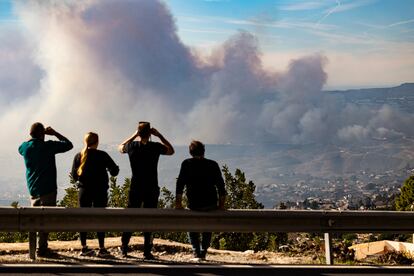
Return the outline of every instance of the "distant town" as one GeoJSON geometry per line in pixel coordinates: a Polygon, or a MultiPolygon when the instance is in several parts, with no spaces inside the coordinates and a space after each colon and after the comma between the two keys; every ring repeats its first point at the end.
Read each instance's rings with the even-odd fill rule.
{"type": "Polygon", "coordinates": [[[266,206],[272,206],[277,209],[284,208],[288,209],[337,210],[392,210],[395,198],[399,193],[402,185],[407,176],[414,173],[414,168],[407,167],[403,169],[386,171],[380,174],[370,173],[362,170],[354,175],[345,178],[341,177],[323,178],[308,176],[302,176],[297,174],[285,175],[280,175],[280,183],[276,184],[269,184],[261,186],[256,189],[256,195],[259,201],[266,206]],[[290,181],[294,178],[296,179],[295,184],[288,184],[283,182],[284,177],[290,181]]]}

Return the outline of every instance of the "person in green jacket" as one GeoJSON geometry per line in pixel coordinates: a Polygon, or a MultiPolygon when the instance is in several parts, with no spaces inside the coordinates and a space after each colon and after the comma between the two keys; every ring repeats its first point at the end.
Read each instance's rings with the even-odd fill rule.
{"type": "MultiPolygon", "coordinates": [[[[71,150],[73,147],[72,143],[65,137],[56,131],[51,127],[44,127],[42,123],[36,122],[30,127],[30,134],[31,138],[27,141],[23,142],[18,149],[19,153],[23,156],[26,168],[26,180],[31,199],[31,206],[56,206],[57,188],[57,177],[55,155],[61,153],[71,150]],[[55,136],[60,141],[55,141],[51,140],[45,141],[45,135],[55,136]]],[[[40,232],[38,239],[38,246],[37,255],[41,257],[49,255],[51,253],[48,247],[48,232],[40,232]]]]}

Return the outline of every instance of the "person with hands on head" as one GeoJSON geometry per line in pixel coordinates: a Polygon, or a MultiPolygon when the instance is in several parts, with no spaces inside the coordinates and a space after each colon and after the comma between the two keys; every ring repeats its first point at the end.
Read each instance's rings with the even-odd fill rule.
{"type": "MultiPolygon", "coordinates": [[[[119,168],[107,152],[98,150],[99,138],[98,134],[89,131],[84,138],[84,142],[85,146],[82,151],[75,155],[71,172],[73,179],[77,182],[79,190],[78,198],[80,207],[107,207],[109,182],[108,171],[112,177],[119,174],[119,168]]],[[[80,240],[82,245],[81,256],[90,256],[94,254],[94,251],[88,248],[86,242],[87,236],[87,232],[80,232],[80,240]]],[[[98,232],[99,249],[98,254],[99,257],[105,257],[109,255],[109,252],[104,247],[105,232],[98,232]]]]}
{"type": "MultiPolygon", "coordinates": [[[[19,153],[23,156],[26,169],[26,177],[27,185],[31,198],[31,206],[56,206],[57,190],[57,173],[55,155],[61,153],[71,150],[73,147],[72,143],[65,137],[49,126],[45,128],[42,123],[36,122],[31,126],[30,131],[31,139],[22,143],[18,149],[19,153]],[[60,141],[55,141],[51,140],[45,141],[45,135],[55,136],[60,141]]],[[[38,236],[38,246],[37,255],[42,257],[53,254],[48,247],[48,233],[44,232],[40,232],[38,236]]]]}
{"type": "MultiPolygon", "coordinates": [[[[218,163],[204,157],[205,151],[205,145],[199,141],[192,141],[189,147],[189,152],[192,157],[183,161],[181,167],[176,186],[176,209],[183,209],[182,200],[183,191],[185,187],[188,201],[188,207],[190,210],[201,211],[224,210],[226,196],[225,185],[218,163]]],[[[212,232],[205,232],[201,233],[202,240],[200,245],[200,233],[194,232],[189,232],[189,238],[192,245],[193,253],[195,259],[205,259],[211,240],[212,232]]]]}
{"type": "MultiPolygon", "coordinates": [[[[174,155],[174,149],[159,131],[151,127],[149,122],[139,122],[138,127],[133,135],[119,145],[119,152],[128,154],[132,172],[131,185],[128,196],[128,208],[157,208],[160,191],[158,184],[158,163],[160,155],[174,155]],[[161,142],[154,142],[150,141],[151,135],[158,137],[161,142]]],[[[144,232],[144,258],[148,260],[155,259],[151,252],[152,248],[152,236],[150,232],[144,232]]],[[[121,249],[123,257],[127,257],[128,247],[132,232],[124,232],[122,236],[122,244],[121,249]]]]}

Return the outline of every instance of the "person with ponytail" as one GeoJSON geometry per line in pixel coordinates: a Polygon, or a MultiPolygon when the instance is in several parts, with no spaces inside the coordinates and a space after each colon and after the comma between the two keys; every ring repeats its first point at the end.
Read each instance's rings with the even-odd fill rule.
{"type": "MultiPolygon", "coordinates": [[[[79,193],[78,198],[80,207],[107,207],[109,182],[108,171],[112,177],[119,174],[119,168],[107,152],[97,149],[99,142],[98,134],[90,132],[85,135],[84,140],[85,147],[76,155],[73,161],[72,172],[73,179],[78,182],[79,193]]],[[[81,256],[89,256],[94,254],[94,251],[88,248],[86,242],[87,232],[80,232],[80,238],[82,249],[81,256]]],[[[105,248],[104,244],[105,232],[98,232],[99,247],[98,256],[104,257],[110,254],[105,248]]]]}

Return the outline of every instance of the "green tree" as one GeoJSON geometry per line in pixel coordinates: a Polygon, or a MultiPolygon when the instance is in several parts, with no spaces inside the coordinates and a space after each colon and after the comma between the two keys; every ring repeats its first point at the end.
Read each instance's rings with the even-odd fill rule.
{"type": "MultiPolygon", "coordinates": [[[[165,187],[162,187],[160,191],[160,197],[158,203],[158,208],[165,209],[174,209],[175,207],[175,197],[174,193],[169,190],[165,187]]],[[[159,233],[155,233],[154,236],[160,238],[185,243],[188,241],[186,232],[161,232],[159,233]]],[[[183,196],[183,206],[185,207],[187,201],[185,196],[183,196]]]]}
{"type": "Polygon", "coordinates": [[[225,207],[228,209],[262,209],[264,208],[263,204],[258,202],[255,198],[254,192],[256,188],[255,184],[251,181],[246,182],[245,173],[240,170],[241,169],[236,169],[234,176],[231,173],[225,164],[222,169],[224,177],[227,194],[225,207]]]}
{"type": "MultiPolygon", "coordinates": [[[[226,209],[262,209],[264,208],[263,204],[257,201],[254,194],[256,187],[252,181],[247,181],[244,172],[237,168],[233,176],[226,164],[222,169],[224,177],[227,194],[225,205],[226,209]]],[[[228,232],[224,233],[217,233],[213,236],[212,243],[212,247],[223,249],[244,251],[245,250],[251,249],[256,251],[268,249],[272,250],[276,249],[281,241],[282,236],[280,237],[274,233],[245,233],[228,232]]]]}
{"type": "Polygon", "coordinates": [[[128,204],[128,195],[131,184],[131,179],[126,177],[122,186],[117,185],[117,179],[116,177],[112,177],[110,178],[109,189],[109,199],[108,206],[111,207],[119,207],[126,208],[128,204]]]}
{"type": "Polygon", "coordinates": [[[396,209],[400,211],[409,211],[413,210],[414,206],[414,176],[411,176],[405,180],[401,189],[401,193],[400,194],[396,199],[396,209]]]}
{"type": "Polygon", "coordinates": [[[57,206],[62,207],[74,208],[78,207],[78,188],[76,182],[73,177],[72,174],[69,174],[70,182],[71,185],[67,188],[65,190],[65,194],[61,201],[58,202],[57,206]]]}
{"type": "MultiPolygon", "coordinates": [[[[72,175],[73,174],[69,174],[70,183],[69,187],[65,189],[65,194],[62,200],[58,201],[57,206],[62,207],[72,208],[76,208],[79,206],[78,201],[78,189],[77,184],[72,175]]],[[[54,232],[49,234],[49,239],[52,240],[61,240],[63,241],[76,240],[80,234],[76,232],[54,232]]]]}

